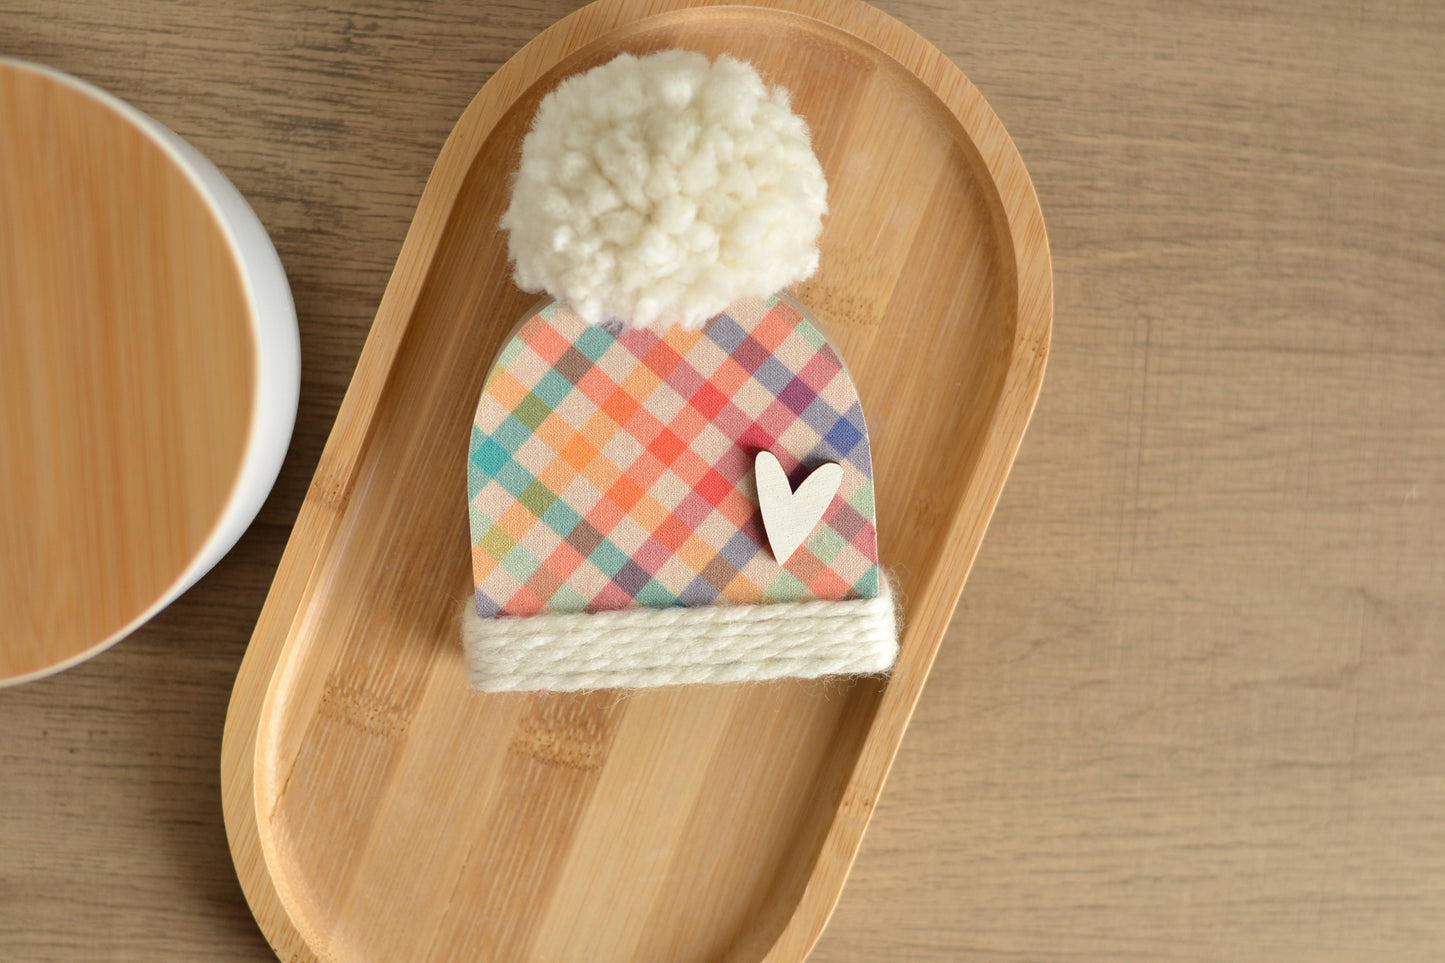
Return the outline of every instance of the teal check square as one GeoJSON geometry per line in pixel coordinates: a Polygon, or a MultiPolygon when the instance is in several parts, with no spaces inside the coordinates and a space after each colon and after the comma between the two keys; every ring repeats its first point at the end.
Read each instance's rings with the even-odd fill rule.
{"type": "Polygon", "coordinates": [[[550,409],[555,409],[566,396],[574,389],[571,382],[554,369],[549,368],[531,392],[550,409]]]}
{"type": "Polygon", "coordinates": [[[494,367],[489,377],[488,382],[500,372],[510,367],[526,346],[520,339],[511,338],[499,354],[494,367]]]}
{"type": "Polygon", "coordinates": [[[532,474],[522,467],[514,460],[509,460],[493,477],[505,490],[515,497],[520,497],[536,480],[532,474]]]}
{"type": "Polygon", "coordinates": [[[500,564],[520,582],[525,582],[540,566],[540,561],[529,551],[520,545],[516,545],[502,558],[500,564]]]}
{"type": "Polygon", "coordinates": [[[795,333],[815,349],[821,350],[827,345],[827,341],[819,329],[810,324],[799,325],[795,330],[795,333]]]}
{"type": "Polygon", "coordinates": [[[474,436],[470,462],[489,477],[495,476],[506,463],[511,460],[511,454],[492,438],[487,438],[478,445],[474,436]]]}
{"type": "Polygon", "coordinates": [[[872,481],[864,481],[847,503],[866,518],[871,519],[874,515],[874,487],[872,481]]]}
{"type": "Polygon", "coordinates": [[[507,453],[515,454],[521,447],[533,434],[532,429],[525,424],[512,414],[508,414],[491,436],[507,453]]]}
{"type": "Polygon", "coordinates": [[[617,340],[614,336],[598,326],[588,326],[576,339],[574,345],[580,353],[595,363],[599,360],[606,351],[617,340]]]}
{"type": "Polygon", "coordinates": [[[765,602],[772,603],[796,601],[808,597],[807,588],[790,572],[783,570],[772,584],[766,587],[763,596],[765,602]]]}
{"type": "Polygon", "coordinates": [[[547,609],[554,612],[567,613],[581,612],[586,609],[588,602],[583,596],[570,586],[564,583],[558,587],[547,601],[547,609]]]}
{"type": "Polygon", "coordinates": [[[636,593],[635,600],[644,606],[654,608],[667,608],[677,603],[677,597],[661,585],[654,577],[636,593]]]}
{"type": "Polygon", "coordinates": [[[831,526],[821,525],[808,539],[806,543],[809,550],[813,552],[822,563],[831,566],[847,544],[840,534],[831,526]]]}
{"type": "Polygon", "coordinates": [[[589,556],[589,561],[600,571],[609,578],[614,577],[628,561],[628,556],[609,540],[604,538],[593,550],[589,556]]]}
{"type": "Polygon", "coordinates": [[[564,538],[573,531],[581,520],[581,515],[574,511],[563,499],[558,498],[548,507],[540,517],[543,522],[554,532],[564,538]]]}

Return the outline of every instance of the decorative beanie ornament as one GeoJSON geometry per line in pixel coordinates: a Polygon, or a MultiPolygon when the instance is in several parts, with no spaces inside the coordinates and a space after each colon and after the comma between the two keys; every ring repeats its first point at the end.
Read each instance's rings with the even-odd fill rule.
{"type": "Polygon", "coordinates": [[[788,94],[737,59],[673,50],[638,58],[627,54],[566,80],[544,99],[526,138],[509,208],[502,218],[519,287],[549,295],[504,346],[485,383],[472,430],[468,471],[475,597],[462,628],[469,682],[481,691],[582,690],[887,672],[897,656],[897,623],[889,585],[879,566],[869,439],[856,389],[839,355],[801,304],[781,291],[815,272],[827,187],[804,121],[790,110],[788,94]]]}

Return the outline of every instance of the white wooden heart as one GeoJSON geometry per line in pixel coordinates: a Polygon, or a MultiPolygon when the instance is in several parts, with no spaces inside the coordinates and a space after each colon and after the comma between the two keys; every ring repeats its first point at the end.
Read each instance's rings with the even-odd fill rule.
{"type": "Polygon", "coordinates": [[[843,477],[843,467],[835,463],[825,463],[817,467],[794,491],[778,459],[770,451],[759,451],[755,460],[755,479],[765,532],[775,558],[780,565],[785,564],[817,526],[839,488],[843,477]]]}

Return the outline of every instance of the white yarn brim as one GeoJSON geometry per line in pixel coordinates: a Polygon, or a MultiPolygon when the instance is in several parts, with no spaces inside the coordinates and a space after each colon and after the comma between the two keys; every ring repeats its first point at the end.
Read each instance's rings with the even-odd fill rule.
{"type": "Polygon", "coordinates": [[[479,691],[572,691],[701,683],[719,683],[882,673],[892,668],[898,652],[896,608],[887,578],[881,578],[878,597],[854,600],[632,609],[594,613],[547,613],[524,617],[482,618],[469,604],[461,625],[469,683],[479,691]]]}

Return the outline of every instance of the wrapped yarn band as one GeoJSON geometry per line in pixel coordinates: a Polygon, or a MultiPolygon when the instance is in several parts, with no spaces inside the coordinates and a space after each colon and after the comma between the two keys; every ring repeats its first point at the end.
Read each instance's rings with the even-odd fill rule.
{"type": "Polygon", "coordinates": [[[898,650],[895,605],[886,577],[876,598],[767,604],[627,609],[594,613],[547,613],[525,617],[482,618],[468,605],[462,628],[468,678],[473,687],[484,692],[547,690],[570,691],[697,683],[716,683],[887,672],[893,666],[898,650]]]}

